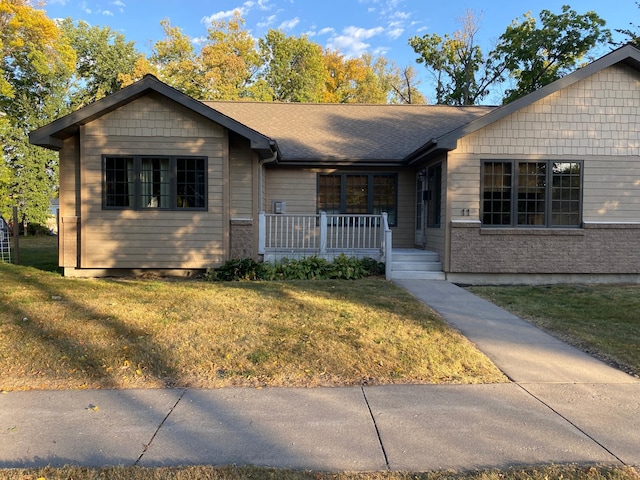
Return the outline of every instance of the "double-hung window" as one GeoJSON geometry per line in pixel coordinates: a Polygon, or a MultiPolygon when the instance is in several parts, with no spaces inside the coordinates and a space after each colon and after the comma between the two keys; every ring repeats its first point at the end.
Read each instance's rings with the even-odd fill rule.
{"type": "Polygon", "coordinates": [[[202,157],[135,156],[103,156],[103,209],[159,209],[176,210],[187,209],[206,210],[206,158],[202,157]]]}
{"type": "Polygon", "coordinates": [[[331,214],[375,214],[388,213],[389,226],[397,226],[397,176],[393,174],[355,173],[339,173],[335,174],[318,174],[317,201],[318,210],[331,214]]]}
{"type": "Polygon", "coordinates": [[[551,161],[494,161],[488,160],[482,162],[482,225],[487,226],[526,227],[577,227],[581,225],[582,217],[582,162],[578,161],[565,162],[551,161]]]}

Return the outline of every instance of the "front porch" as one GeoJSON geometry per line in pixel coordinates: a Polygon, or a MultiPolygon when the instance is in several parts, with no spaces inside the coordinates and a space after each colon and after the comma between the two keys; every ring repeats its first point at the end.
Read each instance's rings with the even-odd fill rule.
{"type": "Polygon", "coordinates": [[[403,249],[393,250],[392,232],[389,227],[387,214],[373,215],[345,215],[321,213],[317,214],[271,214],[259,213],[259,235],[258,252],[266,262],[273,262],[285,259],[298,259],[315,256],[331,261],[342,254],[358,258],[372,258],[385,264],[385,273],[388,280],[395,278],[430,279],[445,279],[441,264],[436,253],[415,249],[403,249]]]}

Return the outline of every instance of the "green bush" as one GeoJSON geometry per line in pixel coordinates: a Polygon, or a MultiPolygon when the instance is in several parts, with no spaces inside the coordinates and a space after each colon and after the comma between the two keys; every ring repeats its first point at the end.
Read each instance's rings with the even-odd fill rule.
{"type": "Polygon", "coordinates": [[[384,273],[385,265],[371,258],[358,259],[342,254],[331,262],[316,256],[309,257],[298,260],[283,259],[282,261],[273,263],[260,263],[251,259],[231,260],[220,267],[208,270],[203,277],[209,281],[240,281],[263,280],[302,280],[325,279],[357,279],[384,273]]]}

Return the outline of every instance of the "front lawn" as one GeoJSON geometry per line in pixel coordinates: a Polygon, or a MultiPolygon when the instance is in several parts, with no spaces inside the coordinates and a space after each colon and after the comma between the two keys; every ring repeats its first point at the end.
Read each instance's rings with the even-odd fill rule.
{"type": "Polygon", "coordinates": [[[394,383],[481,383],[506,381],[496,367],[465,338],[447,326],[438,315],[407,292],[382,279],[211,283],[202,281],[143,279],[72,279],[31,267],[0,264],[0,390],[107,388],[149,388],[169,386],[211,388],[230,386],[327,386],[394,383]]]}
{"type": "Polygon", "coordinates": [[[470,287],[468,290],[551,332],[566,341],[632,374],[640,376],[640,285],[554,285],[552,286],[536,286],[470,287]]]}

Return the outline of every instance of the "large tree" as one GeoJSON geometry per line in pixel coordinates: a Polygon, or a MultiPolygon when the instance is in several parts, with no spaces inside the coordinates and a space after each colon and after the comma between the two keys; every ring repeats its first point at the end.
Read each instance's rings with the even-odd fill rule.
{"type": "Polygon", "coordinates": [[[75,64],[75,52],[56,24],[27,0],[0,0],[0,48],[2,55],[0,66],[0,111],[4,114],[0,130],[2,149],[2,166],[0,174],[0,189],[3,194],[0,198],[0,212],[6,216],[14,205],[19,207],[20,220],[23,224],[34,223],[45,224],[50,198],[55,195],[57,186],[57,154],[29,145],[28,133],[68,112],[67,98],[69,83],[75,64]]]}
{"type": "Polygon", "coordinates": [[[580,15],[568,5],[563,5],[561,14],[554,14],[548,10],[543,10],[540,14],[540,24],[528,12],[521,21],[516,18],[501,36],[491,56],[496,68],[506,71],[515,83],[514,87],[506,90],[504,101],[506,103],[533,91],[575,70],[586,60],[589,52],[599,44],[610,42],[612,33],[604,27],[606,22],[593,11],[580,15]]]}
{"type": "Polygon", "coordinates": [[[410,44],[420,56],[416,61],[425,65],[436,79],[436,103],[459,105],[475,104],[487,97],[492,89],[509,82],[503,100],[506,103],[535,90],[571,72],[581,65],[593,48],[610,40],[610,31],[604,28],[605,22],[593,10],[581,15],[566,4],[559,15],[546,10],[540,12],[540,23],[527,12],[522,19],[515,19],[499,38],[495,47],[489,54],[485,55],[475,41],[479,26],[478,16],[469,11],[461,21],[463,27],[452,35],[431,34],[410,39],[410,44]]]}
{"type": "Polygon", "coordinates": [[[134,42],[128,42],[122,34],[115,31],[108,27],[92,26],[83,21],[79,21],[77,25],[70,19],[66,19],[61,24],[62,29],[77,56],[75,70],[73,90],[70,99],[73,107],[79,107],[90,103],[116,91],[122,87],[121,75],[132,75],[138,60],[143,55],[135,50],[134,42]]]}
{"type": "Polygon", "coordinates": [[[322,49],[319,45],[312,42],[304,35],[300,37],[288,36],[280,30],[270,30],[265,36],[259,40],[260,49],[264,65],[261,76],[271,92],[272,100],[284,102],[321,102],[323,93],[325,77],[322,49]]]}
{"type": "Polygon", "coordinates": [[[416,62],[424,65],[433,74],[436,84],[436,103],[454,105],[471,105],[480,102],[489,92],[489,86],[495,78],[495,73],[486,68],[487,61],[480,47],[476,42],[476,37],[479,30],[481,17],[472,11],[468,9],[464,16],[456,20],[462,27],[451,35],[426,34],[422,37],[413,37],[409,40],[409,44],[419,56],[416,62]]]}
{"type": "Polygon", "coordinates": [[[247,30],[243,28],[245,22],[237,11],[228,22],[222,21],[215,21],[209,26],[207,40],[201,48],[200,56],[204,74],[204,79],[208,99],[233,100],[249,96],[248,88],[261,64],[260,57],[255,41],[247,30]]]}

